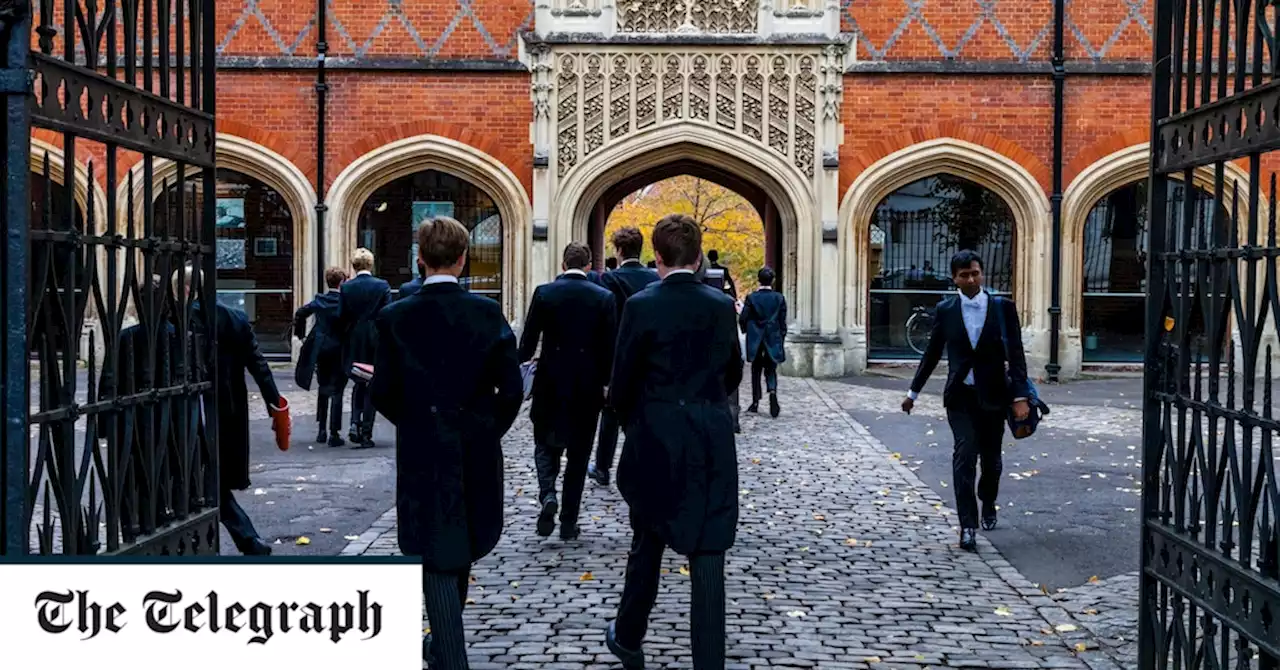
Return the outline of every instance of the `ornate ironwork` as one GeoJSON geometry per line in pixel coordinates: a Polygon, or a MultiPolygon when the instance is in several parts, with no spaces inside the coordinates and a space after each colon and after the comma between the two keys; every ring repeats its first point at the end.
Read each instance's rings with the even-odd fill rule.
{"type": "Polygon", "coordinates": [[[1266,29],[1268,0],[1159,0],[1156,13],[1149,213],[1144,418],[1142,565],[1139,662],[1141,668],[1280,668],[1280,485],[1275,438],[1280,431],[1272,396],[1276,336],[1280,329],[1280,247],[1277,243],[1276,176],[1262,177],[1265,155],[1280,148],[1280,87],[1271,64],[1272,32],[1266,29]],[[1184,184],[1209,178],[1217,213],[1210,222],[1192,197],[1173,203],[1167,186],[1178,171],[1184,184]],[[1248,177],[1227,162],[1247,158],[1248,177]]]}
{"type": "Polygon", "coordinates": [[[4,282],[3,387],[2,533],[4,554],[198,554],[218,551],[218,495],[214,332],[196,305],[215,303],[214,198],[203,198],[201,209],[182,207],[182,200],[214,192],[214,0],[0,0],[0,96],[7,109],[0,166],[6,237],[0,274],[4,282]],[[177,208],[144,207],[167,188],[154,178],[157,158],[177,163],[177,208]],[[52,145],[32,139],[33,126],[61,139],[52,145]],[[191,292],[184,290],[185,268],[193,268],[191,292]]]}

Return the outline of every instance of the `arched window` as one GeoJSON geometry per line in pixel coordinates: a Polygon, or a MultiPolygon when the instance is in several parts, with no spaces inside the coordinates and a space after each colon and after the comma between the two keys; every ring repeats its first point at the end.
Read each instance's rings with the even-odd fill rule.
{"type": "Polygon", "coordinates": [[[974,250],[983,258],[985,286],[993,293],[1007,295],[1013,292],[1014,217],[1008,204],[997,194],[976,183],[950,175],[937,175],[910,183],[894,191],[877,206],[870,226],[869,299],[869,357],[884,359],[914,359],[923,351],[932,328],[933,307],[956,290],[951,280],[950,259],[960,249],[974,250]]]}
{"type": "Polygon", "coordinates": [[[416,258],[418,253],[414,232],[421,221],[431,216],[448,216],[459,221],[471,231],[468,259],[461,280],[463,287],[502,302],[502,283],[503,223],[495,201],[480,188],[455,176],[435,170],[426,170],[391,181],[378,188],[362,206],[356,240],[357,246],[370,249],[375,257],[374,274],[390,282],[394,290],[417,275],[416,258]]]}
{"type": "MultiPolygon", "coordinates": [[[[80,340],[80,333],[67,333],[65,321],[62,316],[69,287],[76,298],[73,314],[84,315],[90,291],[86,290],[88,275],[85,246],[72,247],[55,241],[47,235],[68,231],[73,224],[79,233],[85,233],[85,214],[79,202],[74,205],[74,218],[68,219],[68,194],[65,187],[40,173],[32,172],[30,176],[31,219],[30,226],[34,233],[31,246],[32,256],[28,263],[31,291],[27,307],[30,314],[38,310],[37,334],[32,342],[51,344],[56,352],[62,352],[65,343],[70,343],[74,351],[80,340]]],[[[36,355],[36,345],[31,354],[36,355]]]]}
{"type": "MultiPolygon", "coordinates": [[[[294,308],[294,218],[283,195],[257,178],[220,168],[217,172],[216,215],[216,256],[218,301],[244,311],[253,325],[260,347],[270,357],[288,357],[292,350],[290,333],[294,308]]],[[[175,187],[171,186],[155,201],[157,233],[177,237],[184,227],[189,235],[202,205],[199,177],[189,177],[181,204],[184,216],[176,214],[179,203],[175,187]]]]}
{"type": "MultiPolygon", "coordinates": [[[[1144,349],[1149,224],[1148,209],[1148,182],[1142,181],[1129,184],[1113,191],[1098,201],[1088,214],[1083,231],[1082,348],[1084,362],[1138,362],[1143,359],[1144,349]]],[[[1190,232],[1190,249],[1225,245],[1226,239],[1210,240],[1210,236],[1227,231],[1227,226],[1214,226],[1216,208],[1212,195],[1199,188],[1192,188],[1189,195],[1184,184],[1169,182],[1168,201],[1170,226],[1169,248],[1182,248],[1185,233],[1190,232]],[[1184,224],[1188,204],[1197,223],[1189,232],[1184,224]]],[[[1203,334],[1203,318],[1199,309],[1193,309],[1192,333],[1203,334]]]]}

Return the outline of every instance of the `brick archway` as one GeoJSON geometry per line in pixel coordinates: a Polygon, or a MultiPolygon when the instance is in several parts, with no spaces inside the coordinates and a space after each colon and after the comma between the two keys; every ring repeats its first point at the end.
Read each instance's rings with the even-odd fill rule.
{"type": "Polygon", "coordinates": [[[508,318],[514,321],[522,317],[526,306],[525,289],[529,279],[528,260],[530,253],[530,200],[524,186],[508,166],[495,156],[460,141],[437,135],[420,135],[394,141],[371,150],[351,161],[332,183],[328,197],[328,204],[333,217],[326,231],[327,264],[346,267],[355,248],[360,210],[368,198],[381,186],[402,177],[426,170],[436,170],[456,176],[473,184],[485,192],[497,205],[502,221],[502,257],[503,309],[508,318]]]}
{"type": "Polygon", "coordinates": [[[1051,236],[1048,199],[1036,177],[1018,161],[979,144],[949,137],[929,140],[900,149],[876,161],[858,174],[843,198],[840,209],[841,232],[839,236],[842,285],[841,331],[848,372],[859,372],[865,368],[868,354],[868,267],[871,217],[882,200],[899,188],[917,180],[943,173],[965,178],[997,193],[1012,210],[1015,222],[1014,293],[1022,321],[1029,368],[1039,371],[1047,360],[1049,263],[1051,236]]]}

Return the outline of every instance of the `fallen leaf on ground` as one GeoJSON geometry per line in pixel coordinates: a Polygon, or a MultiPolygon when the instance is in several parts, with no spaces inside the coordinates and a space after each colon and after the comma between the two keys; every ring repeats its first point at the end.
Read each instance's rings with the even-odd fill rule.
{"type": "Polygon", "coordinates": [[[333,532],[331,528],[321,528],[318,530],[322,533],[331,533],[333,532]]]}
{"type": "Polygon", "coordinates": [[[361,537],[357,535],[347,535],[343,538],[348,541],[353,541],[357,540],[361,537]]]}
{"type": "Polygon", "coordinates": [[[594,580],[594,576],[593,576],[592,572],[588,571],[579,577],[580,581],[590,581],[594,580]]]}
{"type": "Polygon", "coordinates": [[[1040,640],[1030,640],[1029,643],[1032,646],[1043,646],[1044,642],[1040,640]]]}
{"type": "Polygon", "coordinates": [[[1082,612],[1086,615],[1094,615],[1098,614],[1098,610],[1094,609],[1087,609],[1082,612]]]}
{"type": "Polygon", "coordinates": [[[845,542],[846,545],[856,547],[858,544],[858,540],[853,538],[848,538],[845,542]]]}
{"type": "Polygon", "coordinates": [[[866,657],[862,660],[867,663],[881,663],[881,658],[877,656],[869,656],[871,657],[866,657]]]}
{"type": "Polygon", "coordinates": [[[301,546],[305,545],[309,545],[311,542],[309,538],[305,536],[301,536],[296,539],[295,544],[301,546]]]}
{"type": "Polygon", "coordinates": [[[1006,607],[999,607],[995,609],[994,613],[999,616],[1011,616],[1012,612],[1006,607]]]}
{"type": "Polygon", "coordinates": [[[1095,575],[1091,576],[1088,580],[1089,583],[1096,583],[1099,581],[1099,577],[1095,575]]]}
{"type": "Polygon", "coordinates": [[[759,464],[761,463],[761,459],[759,458],[752,458],[751,461],[754,464],[759,464]]]}
{"type": "Polygon", "coordinates": [[[824,521],[825,520],[825,516],[821,514],[814,514],[813,517],[816,520],[820,521],[824,521]]]}
{"type": "Polygon", "coordinates": [[[472,598],[468,598],[465,600],[465,604],[470,605],[474,605],[476,601],[472,598]]]}
{"type": "Polygon", "coordinates": [[[1059,632],[1071,632],[1077,630],[1077,626],[1073,624],[1060,624],[1055,626],[1055,630],[1059,632]]]}
{"type": "Polygon", "coordinates": [[[470,585],[471,584],[476,584],[477,581],[474,575],[470,575],[468,580],[470,585]]]}
{"type": "Polygon", "coordinates": [[[802,611],[794,610],[786,613],[788,617],[797,618],[804,617],[807,615],[802,611]]]}
{"type": "Polygon", "coordinates": [[[678,571],[680,575],[685,576],[689,576],[690,574],[689,568],[687,566],[681,565],[678,571]]]}
{"type": "Polygon", "coordinates": [[[254,495],[265,495],[266,493],[265,489],[264,489],[259,488],[254,490],[254,495]]]}
{"type": "Polygon", "coordinates": [[[771,593],[767,593],[762,596],[764,599],[769,600],[773,599],[777,596],[771,593]]]}
{"type": "Polygon", "coordinates": [[[1083,652],[1087,650],[1087,647],[1085,643],[1077,643],[1073,646],[1077,652],[1083,652]]]}

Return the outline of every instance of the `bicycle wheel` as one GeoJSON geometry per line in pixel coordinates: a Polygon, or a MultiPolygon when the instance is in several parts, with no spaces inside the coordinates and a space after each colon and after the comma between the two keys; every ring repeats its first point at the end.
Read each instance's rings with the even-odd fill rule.
{"type": "Polygon", "coordinates": [[[908,344],[916,354],[922,355],[927,347],[932,329],[932,318],[926,313],[916,311],[908,320],[906,326],[906,333],[908,344]]]}

